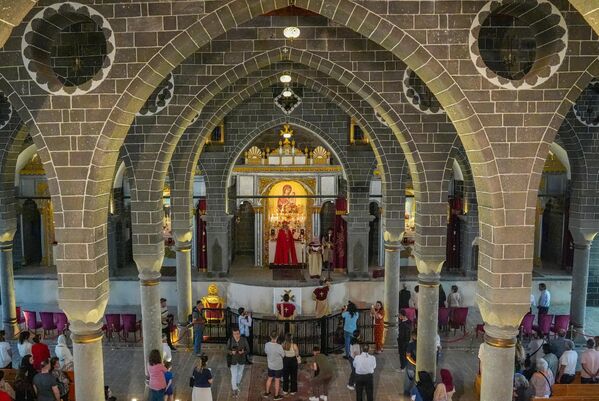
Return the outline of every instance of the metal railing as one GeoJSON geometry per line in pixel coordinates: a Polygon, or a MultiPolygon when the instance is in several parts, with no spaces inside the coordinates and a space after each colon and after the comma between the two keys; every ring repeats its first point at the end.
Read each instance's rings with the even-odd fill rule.
{"type": "MultiPolygon", "coordinates": [[[[281,336],[288,332],[293,333],[294,341],[298,346],[301,356],[310,356],[314,346],[319,346],[322,352],[328,354],[342,351],[344,346],[343,318],[340,311],[321,318],[300,318],[293,320],[278,320],[273,317],[252,317],[252,327],[250,339],[253,355],[264,356],[264,346],[270,339],[271,332],[276,330],[281,336]]],[[[225,344],[231,335],[231,328],[238,323],[238,313],[228,308],[224,309],[211,309],[205,308],[204,313],[208,318],[203,331],[204,343],[225,344]]],[[[361,333],[363,343],[374,344],[374,327],[368,309],[359,309],[358,328],[361,333]]]]}

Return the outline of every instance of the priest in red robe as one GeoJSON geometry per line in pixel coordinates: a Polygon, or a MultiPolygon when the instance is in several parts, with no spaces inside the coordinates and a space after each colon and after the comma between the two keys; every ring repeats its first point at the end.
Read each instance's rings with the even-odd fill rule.
{"type": "Polygon", "coordinates": [[[274,262],[275,265],[297,265],[298,263],[295,246],[295,241],[293,237],[293,234],[289,227],[287,223],[283,223],[283,227],[279,230],[277,238],[275,255],[274,262]]]}

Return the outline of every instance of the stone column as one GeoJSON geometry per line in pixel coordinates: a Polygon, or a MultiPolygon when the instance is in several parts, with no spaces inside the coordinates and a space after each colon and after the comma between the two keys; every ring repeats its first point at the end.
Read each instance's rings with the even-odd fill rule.
{"type": "Polygon", "coordinates": [[[176,277],[178,297],[177,308],[177,318],[179,325],[187,325],[188,317],[192,311],[192,297],[191,256],[191,251],[192,231],[188,231],[178,232],[174,233],[176,244],[176,277]]]}
{"type": "Polygon", "coordinates": [[[575,329],[583,332],[585,321],[585,317],[587,298],[588,281],[589,277],[590,241],[574,242],[574,255],[572,277],[572,286],[570,312],[571,322],[575,329]]]}
{"type": "Polygon", "coordinates": [[[161,275],[159,271],[153,270],[140,270],[139,276],[140,282],[141,308],[144,357],[145,362],[151,350],[155,349],[162,350],[162,345],[161,318],[159,284],[161,275]]]}
{"type": "Polygon", "coordinates": [[[501,328],[490,325],[485,325],[485,334],[484,341],[481,352],[481,394],[480,401],[512,401],[514,367],[516,336],[518,333],[518,328],[501,328]]]}
{"type": "Polygon", "coordinates": [[[418,300],[418,318],[417,341],[417,349],[416,353],[417,364],[416,371],[428,371],[434,378],[436,374],[436,349],[435,344],[438,326],[438,308],[440,275],[437,273],[419,273],[418,278],[419,291],[418,300]]]}
{"type": "Polygon", "coordinates": [[[400,281],[400,252],[402,248],[401,241],[385,240],[384,245],[385,259],[385,272],[384,281],[385,279],[384,297],[385,321],[387,325],[386,343],[390,345],[396,345],[397,333],[397,328],[398,300],[400,281]]]}
{"type": "Polygon", "coordinates": [[[2,301],[2,311],[3,327],[9,339],[18,333],[18,329],[16,311],[16,305],[14,283],[13,260],[13,244],[12,240],[15,232],[13,232],[1,237],[6,241],[0,243],[0,298],[2,301]]]}
{"type": "Polygon", "coordinates": [[[79,400],[88,401],[99,401],[104,400],[104,369],[98,367],[104,366],[103,361],[103,356],[102,341],[103,333],[101,329],[102,322],[92,324],[72,321],[70,326],[71,336],[73,343],[73,350],[75,377],[75,398],[79,400]]]}

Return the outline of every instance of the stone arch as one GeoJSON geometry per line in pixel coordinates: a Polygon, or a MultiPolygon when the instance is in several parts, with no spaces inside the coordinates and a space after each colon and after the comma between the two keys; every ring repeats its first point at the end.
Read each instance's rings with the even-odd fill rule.
{"type": "MultiPolygon", "coordinates": [[[[293,5],[321,15],[368,38],[393,54],[419,75],[435,95],[453,122],[459,135],[468,136],[467,150],[478,151],[476,172],[482,189],[494,193],[499,186],[498,168],[490,147],[489,139],[472,105],[459,86],[443,66],[420,44],[411,36],[388,20],[377,15],[365,7],[350,0],[338,0],[334,2],[326,0],[296,0],[293,5]]],[[[233,0],[198,20],[176,36],[152,57],[131,82],[120,97],[107,120],[97,141],[91,165],[102,165],[103,158],[120,146],[130,124],[156,86],[179,64],[209,41],[260,15],[288,6],[292,1],[257,1],[250,4],[243,0],[233,0]]],[[[396,121],[388,116],[392,109],[382,104],[375,104],[375,110],[387,121],[396,121]]],[[[330,71],[336,70],[334,64],[327,60],[324,67],[330,71]]],[[[95,169],[90,169],[88,180],[95,180],[95,169]]],[[[395,133],[402,137],[394,123],[390,123],[395,133]]],[[[503,196],[498,194],[499,201],[495,204],[503,205],[503,196]]],[[[417,171],[416,166],[410,161],[412,171],[417,171]]],[[[339,71],[342,77],[345,72],[339,71]]]]}
{"type": "MultiPolygon", "coordinates": [[[[214,80],[197,94],[176,119],[169,130],[163,146],[164,151],[160,151],[162,159],[157,157],[154,171],[159,173],[159,163],[169,158],[173,148],[185,130],[189,126],[205,105],[225,88],[233,84],[241,78],[281,60],[293,61],[325,74],[345,85],[360,96],[376,109],[377,105],[384,105],[389,108],[389,113],[393,113],[391,128],[398,138],[405,134],[405,140],[400,142],[405,156],[411,160],[410,165],[415,166],[411,171],[415,175],[420,171],[424,171],[418,152],[406,126],[401,119],[380,96],[366,83],[350,72],[315,54],[303,50],[289,49],[289,53],[285,53],[280,49],[275,49],[256,56],[230,69],[214,80]],[[340,71],[335,74],[332,69],[340,71]],[[403,134],[398,135],[398,130],[403,134]]],[[[358,122],[364,129],[365,118],[360,118],[358,122]]],[[[425,185],[427,179],[423,178],[417,182],[425,185]]],[[[369,128],[365,131],[373,135],[374,130],[369,128]]],[[[337,96],[334,101],[341,100],[337,96]]],[[[372,137],[373,141],[376,141],[376,137],[372,137]]],[[[155,180],[161,178],[155,176],[155,180]]]]}
{"type": "Polygon", "coordinates": [[[3,10],[3,15],[0,21],[0,48],[2,48],[9,37],[13,29],[19,25],[28,13],[36,4],[38,0],[25,0],[27,1],[6,2],[2,4],[3,10]]]}
{"type": "MultiPolygon", "coordinates": [[[[259,81],[244,90],[244,96],[234,96],[221,107],[218,112],[213,115],[203,129],[202,134],[198,135],[188,162],[192,166],[186,170],[191,171],[199,157],[201,146],[205,138],[222,118],[240,104],[260,89],[266,88],[277,82],[279,73],[276,73],[259,81]]],[[[353,116],[366,133],[372,136],[374,129],[368,121],[345,99],[324,86],[313,79],[306,77],[295,72],[296,81],[328,98],[333,102],[338,104],[344,112],[351,116],[353,116]]],[[[384,156],[384,148],[378,141],[376,137],[373,137],[373,151],[377,160],[382,167],[383,174],[386,178],[386,182],[390,182],[391,178],[384,175],[387,174],[386,164],[386,160],[384,156]]]]}
{"type": "MultiPolygon", "coordinates": [[[[565,117],[571,109],[577,98],[595,76],[599,76],[599,59],[596,58],[589,64],[584,72],[580,75],[575,83],[570,88],[568,92],[553,115],[537,147],[537,152],[532,166],[528,184],[527,198],[527,205],[536,205],[536,199],[530,199],[532,194],[536,197],[546,159],[549,153],[549,146],[554,140],[562,124],[566,119],[565,117]]],[[[527,208],[527,219],[534,219],[534,216],[529,216],[528,213],[535,213],[535,208],[531,206],[527,208]]]]}
{"type": "Polygon", "coordinates": [[[587,0],[569,0],[569,2],[583,17],[595,32],[599,35],[599,8],[594,2],[587,0]]]}

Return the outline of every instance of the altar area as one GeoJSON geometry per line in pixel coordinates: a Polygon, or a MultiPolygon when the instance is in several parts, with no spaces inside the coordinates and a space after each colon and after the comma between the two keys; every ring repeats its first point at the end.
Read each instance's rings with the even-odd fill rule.
{"type": "MultiPolygon", "coordinates": [[[[339,198],[345,195],[339,191],[340,181],[344,179],[344,171],[330,151],[321,144],[311,147],[300,147],[295,138],[296,134],[290,126],[286,124],[278,132],[278,141],[277,145],[266,142],[251,144],[232,170],[231,183],[235,190],[235,212],[237,226],[245,228],[236,230],[234,241],[240,244],[246,243],[251,219],[253,219],[253,265],[278,269],[305,268],[307,263],[307,246],[314,239],[320,239],[330,228],[335,230],[344,228],[336,221],[337,214],[336,206],[339,198]]],[[[340,239],[346,238],[345,232],[338,231],[340,239]]],[[[345,241],[338,243],[344,254],[345,241]]]]}

